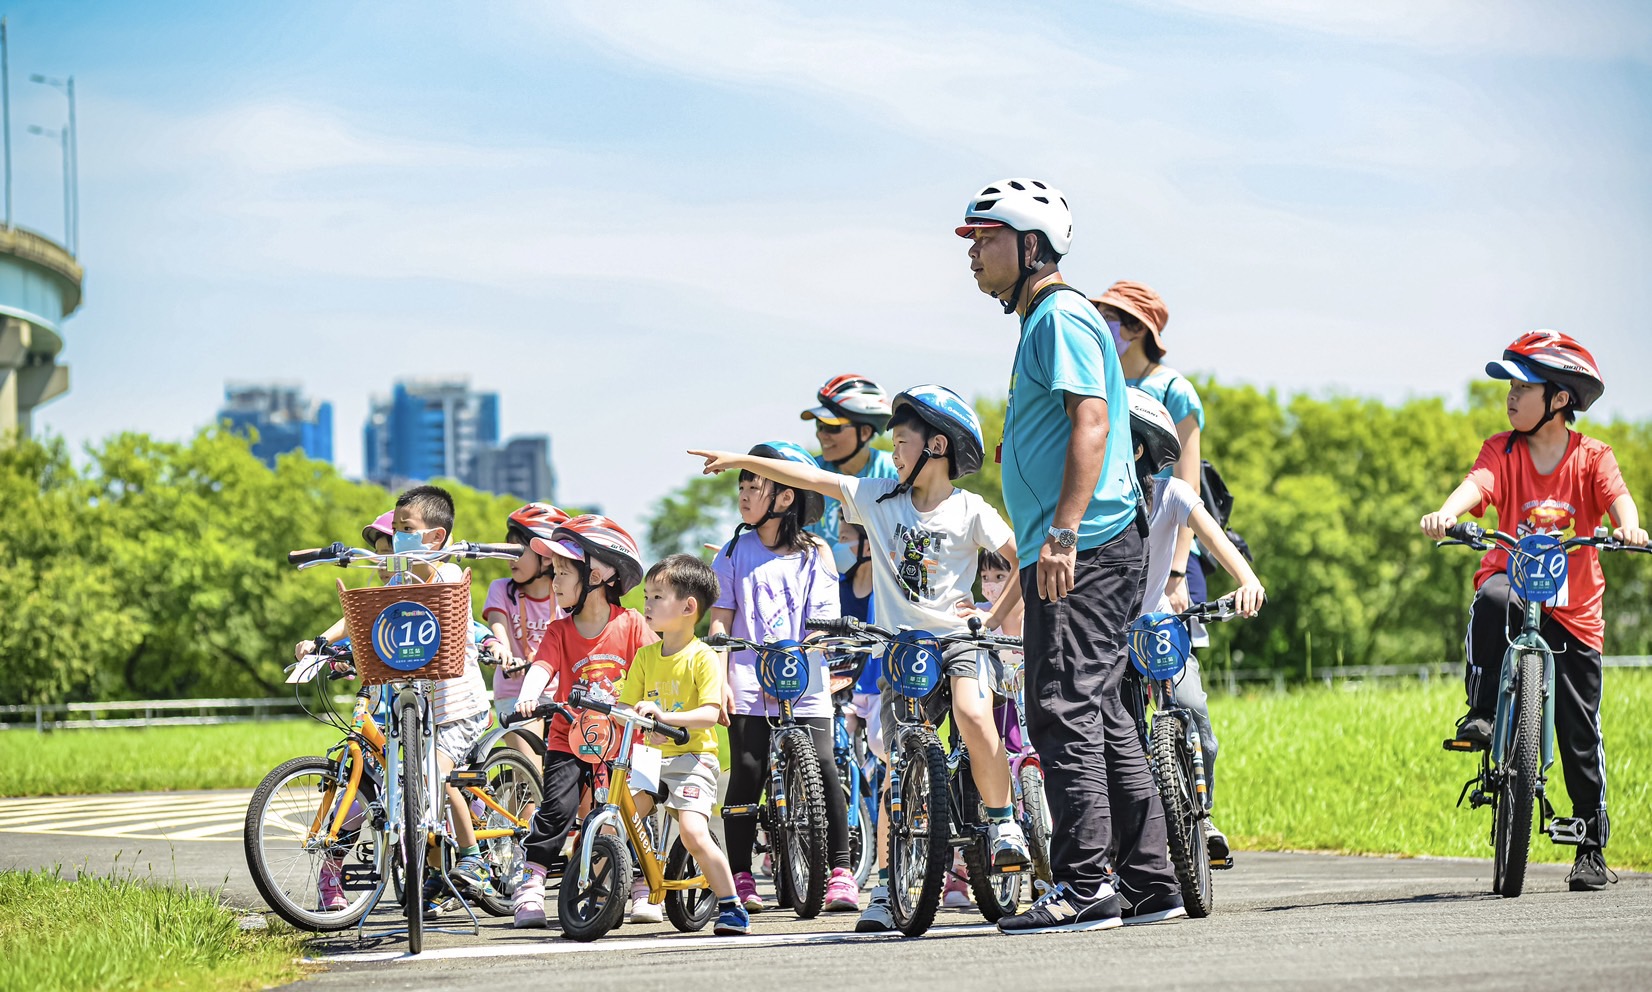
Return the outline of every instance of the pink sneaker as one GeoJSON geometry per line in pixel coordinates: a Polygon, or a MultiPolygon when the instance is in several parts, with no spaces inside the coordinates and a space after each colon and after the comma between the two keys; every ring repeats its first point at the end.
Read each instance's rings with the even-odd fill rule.
{"type": "Polygon", "coordinates": [[[968,881],[968,873],[964,865],[960,863],[954,866],[954,870],[948,877],[943,890],[942,905],[946,908],[965,909],[970,908],[972,904],[968,881]]]}
{"type": "Polygon", "coordinates": [[[749,872],[742,872],[735,875],[736,895],[748,913],[754,914],[762,912],[765,907],[764,900],[758,893],[753,875],[749,872]]]}
{"type": "Polygon", "coordinates": [[[826,890],[823,908],[825,912],[859,912],[859,889],[852,872],[844,868],[834,868],[831,873],[826,890]]]}
{"type": "Polygon", "coordinates": [[[318,892],[321,911],[337,912],[348,908],[349,901],[342,887],[342,862],[329,859],[324,861],[319,873],[318,892]]]}

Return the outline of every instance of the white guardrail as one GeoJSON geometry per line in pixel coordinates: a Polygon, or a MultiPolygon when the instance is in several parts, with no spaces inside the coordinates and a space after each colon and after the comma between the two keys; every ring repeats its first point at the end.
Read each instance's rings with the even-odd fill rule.
{"type": "MultiPolygon", "coordinates": [[[[24,729],[49,730],[221,724],[302,717],[304,712],[297,698],[232,698],[126,701],[0,706],[0,730],[24,729]]],[[[1426,682],[1434,678],[1459,679],[1462,673],[1462,662],[1445,662],[1423,665],[1341,666],[1313,670],[1310,680],[1328,684],[1411,678],[1426,682]]],[[[1302,679],[1284,670],[1235,670],[1205,672],[1207,687],[1235,694],[1260,683],[1281,692],[1302,679]]],[[[1652,668],[1652,656],[1605,656],[1603,666],[1609,668],[1652,668]]],[[[347,709],[354,696],[340,694],[334,700],[347,709]]]]}

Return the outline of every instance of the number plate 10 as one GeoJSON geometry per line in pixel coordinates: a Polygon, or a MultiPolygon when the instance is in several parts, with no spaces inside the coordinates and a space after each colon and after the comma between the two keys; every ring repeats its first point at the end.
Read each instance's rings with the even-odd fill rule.
{"type": "Polygon", "coordinates": [[[387,606],[375,620],[372,629],[373,647],[380,658],[388,667],[405,672],[414,671],[424,667],[434,659],[441,645],[441,633],[440,626],[433,612],[421,604],[403,601],[387,606]]]}
{"type": "Polygon", "coordinates": [[[1568,557],[1558,538],[1545,534],[1532,534],[1521,539],[1516,553],[1509,555],[1509,577],[1514,593],[1526,602],[1543,602],[1554,598],[1566,584],[1568,572],[1568,557]]]}

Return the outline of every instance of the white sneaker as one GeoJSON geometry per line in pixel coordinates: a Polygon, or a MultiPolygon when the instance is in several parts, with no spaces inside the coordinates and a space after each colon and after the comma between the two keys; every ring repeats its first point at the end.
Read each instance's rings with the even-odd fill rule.
{"type": "Polygon", "coordinates": [[[999,868],[1024,866],[1031,863],[1030,852],[1021,827],[1012,820],[988,825],[988,835],[994,866],[999,868]]]}
{"type": "Polygon", "coordinates": [[[869,904],[859,917],[855,929],[857,933],[876,933],[894,931],[895,925],[890,906],[890,899],[887,886],[880,885],[872,888],[869,904]]]}
{"type": "Polygon", "coordinates": [[[629,923],[658,923],[663,921],[663,905],[649,902],[650,890],[646,879],[639,878],[633,882],[632,897],[629,915],[629,923]]]}

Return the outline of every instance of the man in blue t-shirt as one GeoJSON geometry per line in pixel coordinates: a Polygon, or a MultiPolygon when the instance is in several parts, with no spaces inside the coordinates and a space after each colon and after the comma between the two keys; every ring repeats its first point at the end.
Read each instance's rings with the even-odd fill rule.
{"type": "MultiPolygon", "coordinates": [[[[898,479],[898,474],[889,453],[872,447],[872,441],[885,430],[891,415],[890,399],[880,386],[867,377],[853,373],[834,376],[817,391],[817,406],[803,411],[800,418],[814,421],[816,436],[822,452],[817,461],[823,470],[861,478],[898,479]]],[[[821,519],[808,529],[832,546],[840,576],[853,566],[855,558],[839,545],[840,501],[828,496],[821,519]]]]}
{"type": "Polygon", "coordinates": [[[1163,809],[1132,717],[1122,701],[1127,626],[1139,611],[1145,591],[1145,522],[1135,473],[1127,388],[1113,339],[1086,296],[1064,283],[1057,265],[1071,245],[1071,213],[1060,191],[1032,179],[1012,179],[988,185],[970,199],[958,235],[970,239],[969,259],[978,287],[1022,319],[1000,451],[1003,492],[1023,564],[1020,579],[1027,610],[1023,629],[1029,733],[1044,765],[1053,820],[1051,861],[1056,886],[1021,914],[999,919],[999,930],[1012,934],[1097,929],[1174,919],[1187,915],[1169,862],[1163,809]]]}

